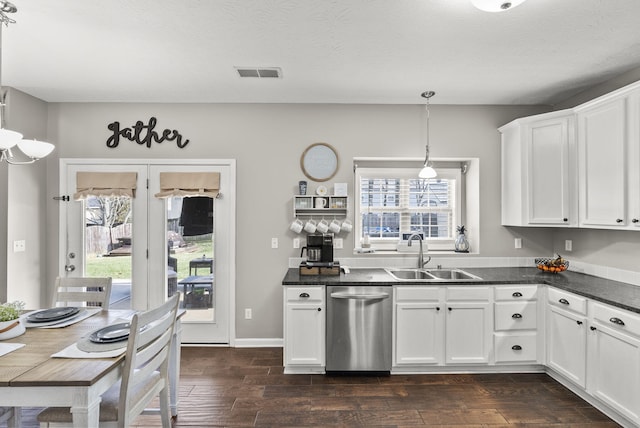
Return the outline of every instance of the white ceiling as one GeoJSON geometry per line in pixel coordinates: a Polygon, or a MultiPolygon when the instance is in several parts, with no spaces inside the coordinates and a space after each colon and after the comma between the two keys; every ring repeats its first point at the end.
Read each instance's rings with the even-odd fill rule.
{"type": "Polygon", "coordinates": [[[640,66],[640,0],[531,0],[505,13],[488,13],[475,9],[468,0],[11,0],[19,10],[11,16],[18,22],[2,29],[2,84],[14,87],[49,102],[169,102],[344,103],[423,104],[420,93],[428,88],[437,92],[432,104],[555,104],[586,88],[640,66]],[[282,79],[239,78],[235,66],[282,67],[282,79]]]}

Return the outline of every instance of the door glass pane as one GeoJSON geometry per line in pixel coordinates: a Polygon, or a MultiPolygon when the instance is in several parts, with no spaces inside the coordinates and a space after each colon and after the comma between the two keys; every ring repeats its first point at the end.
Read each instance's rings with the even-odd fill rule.
{"type": "Polygon", "coordinates": [[[181,320],[188,322],[215,322],[216,318],[215,307],[216,303],[214,238],[214,199],[207,197],[173,197],[167,199],[167,237],[168,253],[167,298],[178,292],[182,295],[180,306],[188,311],[181,320]]]}
{"type": "Polygon", "coordinates": [[[113,282],[109,308],[122,309],[130,309],[131,305],[132,252],[133,220],[131,198],[124,196],[97,197],[93,196],[87,198],[84,203],[85,221],[85,276],[92,277],[112,277],[113,282]]]}

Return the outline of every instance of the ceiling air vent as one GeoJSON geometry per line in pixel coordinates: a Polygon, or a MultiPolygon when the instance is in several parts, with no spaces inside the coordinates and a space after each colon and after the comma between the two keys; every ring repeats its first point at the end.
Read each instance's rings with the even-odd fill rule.
{"type": "Polygon", "coordinates": [[[281,78],[282,76],[281,68],[277,67],[258,68],[248,67],[235,67],[240,77],[245,78],[245,77],[270,78],[281,78]]]}

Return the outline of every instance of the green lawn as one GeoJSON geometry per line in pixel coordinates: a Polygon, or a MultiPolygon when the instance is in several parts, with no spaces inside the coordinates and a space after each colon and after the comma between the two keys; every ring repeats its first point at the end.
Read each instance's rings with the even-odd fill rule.
{"type": "MultiPolygon", "coordinates": [[[[86,263],[86,275],[90,277],[111,277],[114,279],[130,279],[131,256],[103,257],[96,257],[92,256],[87,258],[86,263]]],[[[212,244],[210,240],[200,241],[190,242],[186,249],[180,249],[170,255],[178,260],[178,278],[182,279],[189,276],[189,261],[204,255],[208,258],[212,258],[212,244]]]]}

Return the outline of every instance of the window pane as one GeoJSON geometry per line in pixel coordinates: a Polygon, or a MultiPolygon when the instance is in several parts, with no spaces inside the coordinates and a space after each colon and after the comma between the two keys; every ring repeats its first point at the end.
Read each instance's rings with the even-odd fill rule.
{"type": "Polygon", "coordinates": [[[363,226],[362,229],[363,236],[368,235],[373,238],[399,238],[400,224],[400,217],[399,213],[363,213],[362,218],[362,222],[363,226]]]}

